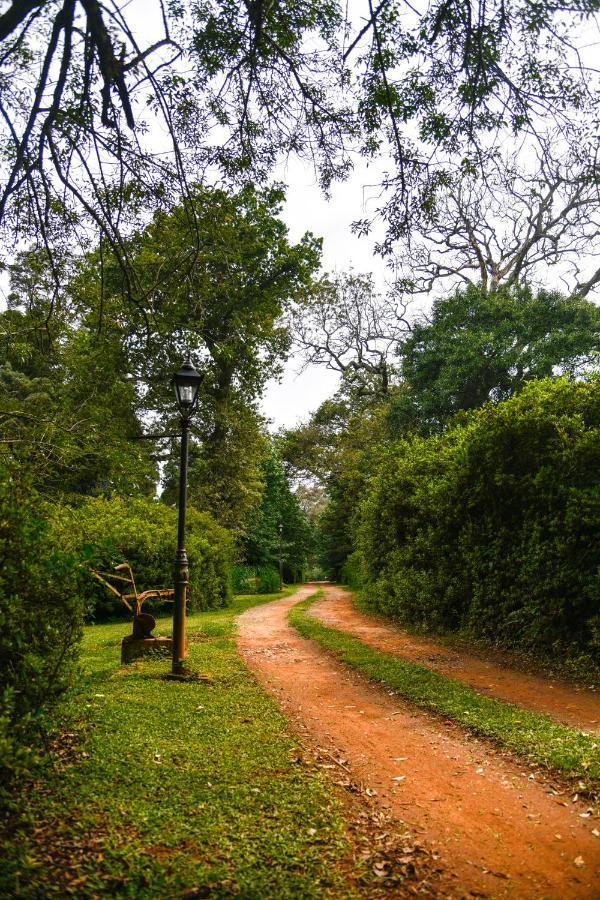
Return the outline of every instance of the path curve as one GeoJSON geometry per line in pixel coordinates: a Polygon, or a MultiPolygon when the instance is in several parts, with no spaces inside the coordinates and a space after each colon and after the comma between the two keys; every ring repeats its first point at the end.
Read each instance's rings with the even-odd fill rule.
{"type": "MultiPolygon", "coordinates": [[[[580,803],[563,796],[553,796],[548,788],[536,782],[530,772],[455,726],[411,708],[340,664],[314,644],[301,638],[286,621],[289,608],[315,591],[314,587],[304,586],[294,596],[249,609],[239,618],[239,651],[262,684],[274,694],[284,710],[314,746],[330,746],[343,755],[355,781],[361,781],[375,792],[382,807],[409,826],[438,858],[443,871],[434,895],[461,898],[473,894],[486,897],[553,898],[600,897],[600,840],[592,834],[594,823],[580,803]]],[[[333,598],[343,592],[328,586],[325,595],[333,598]]]]}
{"type": "Polygon", "coordinates": [[[353,608],[351,593],[337,589],[327,591],[326,597],[311,607],[310,614],[324,624],[352,634],[369,646],[419,663],[435,671],[466,684],[484,694],[501,699],[532,710],[548,714],[557,721],[590,732],[600,733],[600,694],[587,688],[574,686],[559,679],[523,673],[511,668],[506,668],[494,661],[449,648],[430,639],[413,636],[393,625],[365,615],[353,608]]]}

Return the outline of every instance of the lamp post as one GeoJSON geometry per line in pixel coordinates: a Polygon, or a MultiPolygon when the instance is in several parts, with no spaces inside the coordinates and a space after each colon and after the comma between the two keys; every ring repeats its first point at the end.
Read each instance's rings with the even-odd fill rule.
{"type": "Polygon", "coordinates": [[[181,419],[181,437],[178,512],[178,529],[174,576],[175,597],[173,618],[172,661],[172,675],[185,675],[184,660],[187,654],[186,641],[186,606],[189,577],[188,561],[185,546],[185,535],[189,430],[191,417],[196,407],[199,389],[204,376],[196,371],[188,355],[180,369],[173,375],[172,382],[181,419]]]}
{"type": "Polygon", "coordinates": [[[279,589],[281,593],[283,586],[283,573],[282,550],[282,540],[283,524],[279,523],[278,527],[279,537],[279,589]]]}

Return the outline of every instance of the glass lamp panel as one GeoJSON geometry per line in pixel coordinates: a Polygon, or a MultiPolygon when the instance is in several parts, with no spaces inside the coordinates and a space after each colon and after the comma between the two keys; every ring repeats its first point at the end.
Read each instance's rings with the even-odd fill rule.
{"type": "Polygon", "coordinates": [[[189,406],[193,403],[194,399],[195,391],[193,386],[189,385],[180,385],[179,390],[180,403],[184,406],[189,406]]]}

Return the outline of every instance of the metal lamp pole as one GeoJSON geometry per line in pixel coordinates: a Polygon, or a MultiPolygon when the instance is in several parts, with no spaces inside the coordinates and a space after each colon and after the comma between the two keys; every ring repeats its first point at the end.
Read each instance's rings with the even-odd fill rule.
{"type": "Polygon", "coordinates": [[[283,586],[283,573],[282,550],[282,540],[283,524],[279,523],[278,527],[279,535],[279,589],[281,593],[283,586]]]}
{"type": "Polygon", "coordinates": [[[174,579],[175,597],[173,619],[172,654],[172,675],[185,675],[184,660],[187,654],[186,637],[186,607],[189,579],[189,567],[185,544],[189,431],[192,414],[196,406],[199,388],[204,376],[196,371],[189,356],[180,369],[173,377],[173,385],[181,417],[181,438],[179,484],[177,549],[175,558],[174,579]]]}
{"type": "Polygon", "coordinates": [[[185,547],[185,533],[187,494],[187,482],[189,431],[190,419],[182,416],[181,423],[181,436],[178,511],[178,523],[177,546],[174,571],[175,598],[173,620],[172,670],[173,674],[183,674],[184,669],[183,661],[187,654],[186,641],[186,606],[189,581],[189,568],[187,555],[185,547]]]}

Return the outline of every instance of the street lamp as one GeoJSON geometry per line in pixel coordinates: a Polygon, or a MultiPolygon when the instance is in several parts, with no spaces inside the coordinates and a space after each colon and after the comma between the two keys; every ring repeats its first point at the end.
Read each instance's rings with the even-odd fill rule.
{"type": "Polygon", "coordinates": [[[183,660],[187,654],[186,641],[186,605],[189,580],[189,570],[185,544],[185,533],[189,429],[191,418],[197,404],[198,394],[204,375],[196,372],[189,354],[181,367],[173,376],[172,382],[181,419],[181,439],[178,510],[178,534],[174,573],[175,600],[173,617],[172,664],[172,675],[185,675],[183,660]]]}
{"type": "Polygon", "coordinates": [[[283,586],[283,573],[282,550],[282,542],[283,524],[279,523],[278,527],[279,535],[279,589],[281,593],[283,586]]]}

